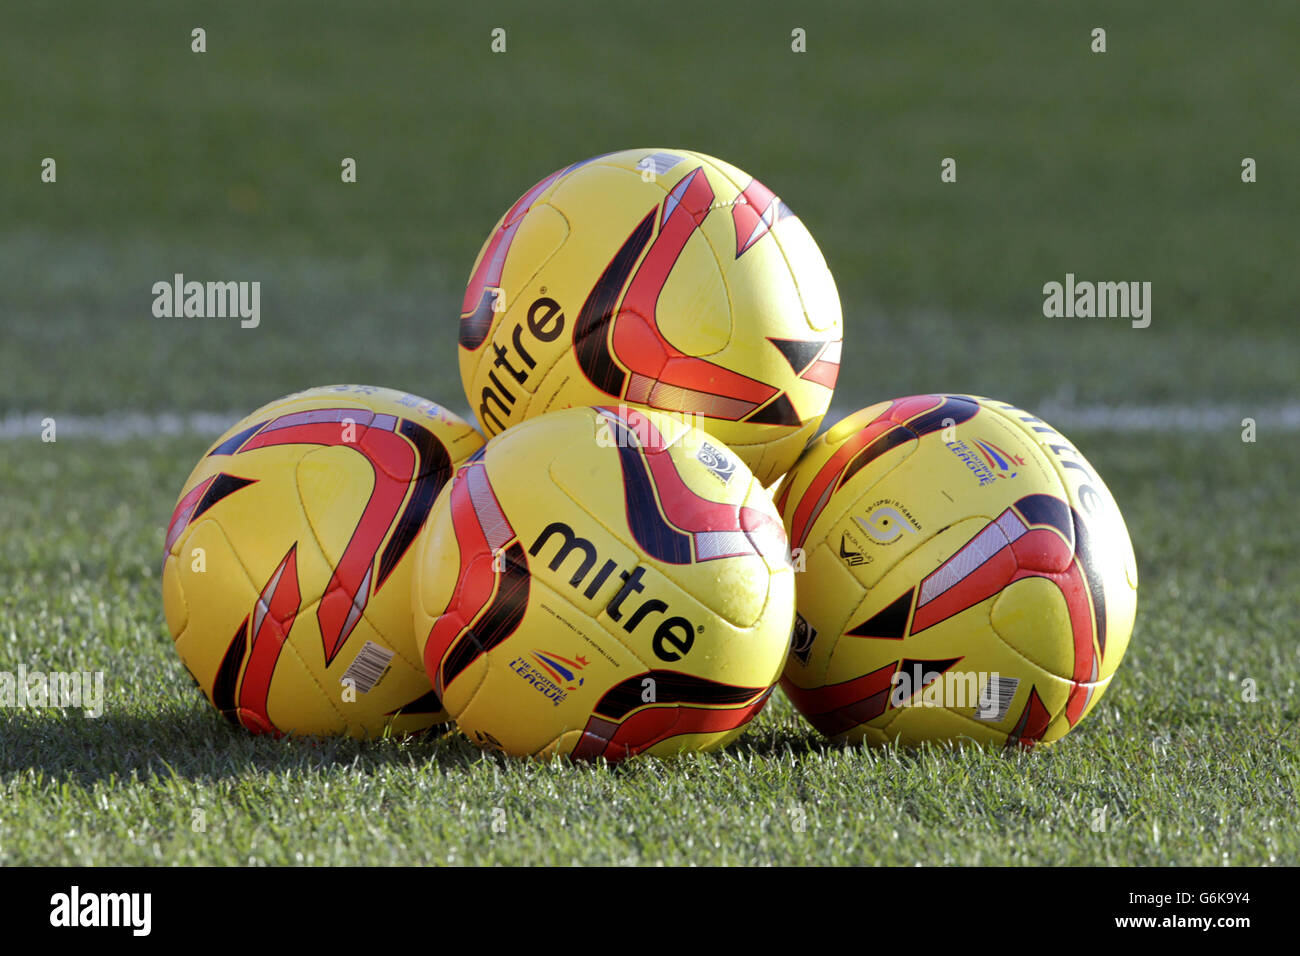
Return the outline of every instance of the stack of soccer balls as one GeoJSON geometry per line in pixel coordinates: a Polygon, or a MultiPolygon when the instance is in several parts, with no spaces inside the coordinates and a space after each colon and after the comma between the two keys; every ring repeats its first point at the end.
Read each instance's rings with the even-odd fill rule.
{"type": "Polygon", "coordinates": [[[721,747],[741,733],[778,683],[815,728],[838,741],[1032,744],[1061,738],[1094,707],[1123,657],[1135,616],[1136,568],[1126,529],[1108,489],[1070,442],[1031,414],[1000,402],[960,395],[924,395],[883,402],[841,420],[814,441],[838,376],[843,322],[834,282],[812,237],[783,201],[742,170],[695,152],[647,148],[604,155],[557,171],[528,190],[497,223],[473,266],[460,317],[459,356],[465,395],[487,437],[434,402],[378,387],[317,387],[268,404],[221,435],[187,480],[167,530],[162,582],[167,622],[182,659],[218,711],[253,732],[371,736],[419,731],[451,720],[478,745],[514,754],[609,759],[721,747]]]}

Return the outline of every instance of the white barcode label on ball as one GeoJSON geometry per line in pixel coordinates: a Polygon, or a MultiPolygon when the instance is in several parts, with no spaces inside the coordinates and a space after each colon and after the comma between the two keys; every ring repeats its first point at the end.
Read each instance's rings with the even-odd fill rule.
{"type": "Polygon", "coordinates": [[[1009,711],[1020,681],[1018,678],[1007,677],[996,674],[988,676],[980,692],[978,706],[974,715],[976,719],[995,723],[1003,720],[1009,711]]]}
{"type": "Polygon", "coordinates": [[[387,671],[394,652],[372,641],[367,641],[358,653],[340,679],[342,684],[350,681],[359,693],[367,693],[375,687],[387,671]]]}

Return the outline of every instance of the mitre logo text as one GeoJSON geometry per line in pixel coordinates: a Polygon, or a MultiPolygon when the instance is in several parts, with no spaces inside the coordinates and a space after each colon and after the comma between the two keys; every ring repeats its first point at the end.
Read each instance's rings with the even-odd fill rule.
{"type": "Polygon", "coordinates": [[[667,602],[656,598],[646,598],[630,614],[626,614],[625,603],[631,596],[644,590],[643,568],[638,566],[630,572],[618,569],[616,562],[606,559],[589,581],[588,575],[599,559],[595,545],[589,540],[576,534],[573,528],[564,522],[556,521],[546,526],[529,549],[529,554],[536,557],[553,537],[558,537],[558,548],[547,567],[557,572],[570,553],[577,552],[582,560],[567,581],[577,591],[587,582],[582,596],[592,599],[616,569],[624,585],[604,609],[614,621],[621,622],[625,632],[631,635],[650,615],[663,614],[656,627],[651,643],[655,655],[664,662],[678,661],[691,650],[697,628],[686,617],[671,615],[667,602]]]}
{"type": "Polygon", "coordinates": [[[541,343],[549,343],[558,338],[564,330],[565,316],[559,303],[554,299],[544,296],[531,303],[524,318],[515,323],[510,338],[513,349],[499,343],[491,346],[496,357],[492,364],[495,370],[488,372],[489,385],[482,389],[478,418],[491,435],[502,431],[517,398],[511,388],[511,380],[516,388],[523,385],[529,379],[529,370],[535,367],[536,362],[523,339],[525,327],[531,338],[541,343]],[[489,403],[495,403],[496,411],[489,408],[489,403]]]}

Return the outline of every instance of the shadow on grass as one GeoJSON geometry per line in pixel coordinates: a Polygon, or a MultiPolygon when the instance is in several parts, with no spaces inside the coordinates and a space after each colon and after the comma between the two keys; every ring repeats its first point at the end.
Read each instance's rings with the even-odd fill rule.
{"type": "MultiPolygon", "coordinates": [[[[49,781],[82,784],[126,779],[173,778],[201,781],[246,779],[250,774],[323,773],[346,769],[358,774],[389,767],[418,769],[433,764],[443,769],[465,769],[485,761],[497,763],[502,769],[519,765],[518,759],[480,749],[445,724],[421,734],[365,741],[344,737],[257,737],[235,726],[205,706],[190,706],[181,701],[168,701],[149,714],[107,714],[92,720],[75,711],[41,710],[0,710],[0,779],[32,772],[49,781]]],[[[858,754],[869,760],[914,763],[934,754],[952,758],[971,748],[944,746],[875,748],[831,742],[812,731],[782,721],[776,725],[754,727],[727,748],[695,758],[714,761],[803,761],[858,754]]],[[[619,776],[645,770],[648,758],[603,765],[619,776]]],[[[1019,751],[1003,752],[1009,758],[1019,751]]]]}
{"type": "MultiPolygon", "coordinates": [[[[345,768],[360,773],[380,767],[420,767],[433,763],[444,769],[465,768],[484,761],[497,762],[503,769],[519,764],[515,758],[479,749],[447,724],[418,735],[363,741],[340,737],[286,737],[254,736],[222,719],[215,711],[176,702],[145,715],[106,714],[96,719],[58,710],[0,711],[0,778],[31,772],[47,780],[88,785],[101,780],[179,778],[200,781],[247,778],[251,773],[322,773],[345,768]]],[[[854,749],[827,742],[813,732],[784,727],[755,728],[721,751],[698,756],[703,760],[806,759],[854,749]]],[[[604,765],[612,774],[636,773],[647,761],[635,759],[604,765]]]]}
{"type": "Polygon", "coordinates": [[[765,729],[745,735],[724,751],[740,757],[752,756],[764,759],[779,759],[785,756],[799,758],[861,755],[874,760],[913,763],[935,758],[948,759],[979,757],[995,757],[1006,760],[1018,759],[1029,751],[1015,746],[988,746],[972,738],[929,742],[913,746],[893,742],[883,745],[873,745],[865,742],[851,743],[831,740],[810,729],[783,726],[765,729]]]}
{"type": "Polygon", "coordinates": [[[483,753],[447,726],[435,727],[420,735],[364,741],[343,737],[288,737],[254,736],[222,719],[216,712],[177,703],[144,715],[105,714],[93,720],[78,713],[53,710],[0,711],[0,779],[31,771],[50,781],[89,784],[103,780],[158,777],[208,781],[245,778],[256,773],[321,773],[346,767],[360,774],[381,767],[418,767],[433,762],[444,767],[465,767],[484,759],[483,753]]]}

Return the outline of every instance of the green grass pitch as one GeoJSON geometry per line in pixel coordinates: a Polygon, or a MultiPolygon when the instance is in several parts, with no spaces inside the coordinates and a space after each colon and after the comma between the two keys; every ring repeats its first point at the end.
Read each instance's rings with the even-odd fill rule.
{"type": "Polygon", "coordinates": [[[1300,194],[1293,45],[1300,21],[1295,4],[1131,3],[631,4],[615,6],[287,3],[100,5],[84,0],[6,8],[0,19],[0,669],[103,671],[106,709],[98,719],[47,709],[0,708],[0,864],[592,863],[959,864],[1299,864],[1300,548],[1296,541],[1300,363],[1294,253],[1300,194]],[[630,145],[690,146],[735,162],[773,186],[811,228],[837,277],[847,334],[836,414],[897,395],[943,389],[991,395],[1040,412],[1078,443],[1115,493],[1136,546],[1141,582],[1134,640],[1114,683],[1091,717],[1054,748],[1024,753],[826,748],[778,693],[742,739],[720,754],[602,766],[517,762],[482,753],[456,736],[372,743],[254,739],[223,722],[194,687],[166,637],[158,577],[163,529],[183,480],[216,431],[97,436],[137,415],[215,413],[232,421],[269,399],[306,386],[346,381],[394,386],[465,409],[451,345],[464,277],[493,220],[533,181],[571,160],[630,145]],[[263,324],[152,318],[149,286],[174,274],[263,281],[263,324]],[[1153,324],[1043,318],[1041,286],[1064,276],[1153,282],[1153,324]],[[358,159],[358,183],[339,183],[343,156],[358,159]],[[957,158],[957,183],[939,183],[941,158],[957,158]],[[507,28],[508,52],[491,54],[489,31],[507,28]],[[38,438],[45,415],[61,423],[57,443],[38,438]],[[1107,53],[1089,51],[1094,26],[1108,29],[1107,53]],[[208,53],[189,51],[193,27],[207,29],[208,53]],[[42,158],[57,159],[58,183],[40,182],[42,158]],[[1258,161],[1258,183],[1240,181],[1242,158],[1258,161]],[[792,28],[807,30],[807,53],[790,52],[792,28]],[[1245,416],[1258,419],[1257,442],[1240,440],[1245,416]],[[1088,416],[1122,408],[1133,421],[1088,416]]]}

